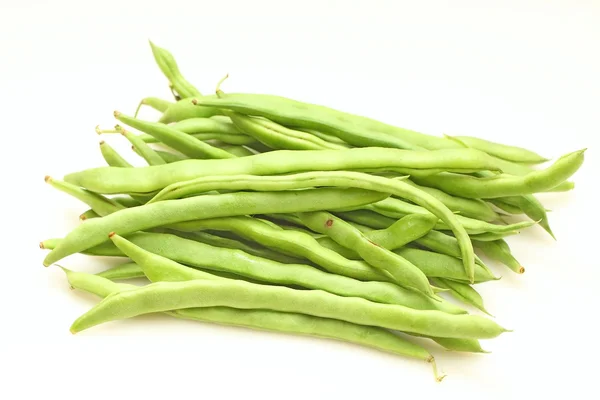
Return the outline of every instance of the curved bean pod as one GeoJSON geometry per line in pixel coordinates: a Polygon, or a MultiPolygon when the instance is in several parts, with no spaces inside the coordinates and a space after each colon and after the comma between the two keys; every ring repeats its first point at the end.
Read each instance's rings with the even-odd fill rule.
{"type": "Polygon", "coordinates": [[[153,149],[136,135],[128,131],[117,125],[116,129],[132,144],[133,150],[143,158],[150,165],[161,165],[166,164],[166,161],[153,149]]]}
{"type": "Polygon", "coordinates": [[[117,151],[104,141],[99,142],[101,153],[107,164],[112,167],[129,168],[134,167],[120,155],[117,151]]]}
{"type": "Polygon", "coordinates": [[[88,209],[88,210],[81,214],[79,217],[80,220],[83,221],[87,219],[96,218],[101,217],[96,212],[91,209],[88,209]]]}
{"type": "MultiPolygon", "coordinates": [[[[211,107],[205,107],[197,106],[192,103],[193,98],[184,98],[170,105],[160,118],[158,122],[167,124],[193,118],[206,118],[218,115],[220,111],[218,109],[211,107]]],[[[215,96],[203,96],[209,98],[215,96]]]]}
{"type": "MultiPolygon", "coordinates": [[[[424,348],[386,330],[381,328],[359,325],[343,321],[294,313],[289,313],[267,310],[244,310],[226,307],[208,307],[204,308],[192,308],[168,311],[168,315],[178,318],[236,326],[268,331],[281,332],[327,338],[353,343],[400,355],[424,360],[432,364],[436,380],[441,381],[444,376],[438,375],[434,358],[424,348]]],[[[105,298],[108,294],[136,288],[135,285],[117,284],[107,279],[98,279],[92,275],[75,272],[64,269],[71,286],[105,298]]],[[[459,341],[459,339],[446,339],[450,341],[459,341]]]]}
{"type": "Polygon", "coordinates": [[[163,143],[189,157],[194,158],[211,158],[222,159],[235,157],[227,152],[209,145],[187,134],[172,128],[165,124],[141,120],[127,116],[115,110],[114,115],[116,119],[130,126],[155,137],[163,143]]]}
{"type": "Polygon", "coordinates": [[[53,179],[49,176],[45,176],[45,182],[49,184],[56,189],[57,189],[74,197],[88,205],[94,212],[101,216],[107,215],[124,207],[113,200],[105,197],[101,195],[62,181],[53,179]]]}
{"type": "Polygon", "coordinates": [[[502,201],[505,203],[516,207],[523,211],[528,217],[534,221],[538,221],[539,225],[554,239],[556,238],[551,229],[549,224],[549,220],[545,208],[537,198],[533,195],[525,195],[521,196],[516,196],[504,197],[497,199],[502,201]]]}
{"type": "Polygon", "coordinates": [[[473,306],[485,313],[491,316],[491,314],[486,310],[481,296],[471,285],[442,278],[435,278],[431,280],[433,284],[441,288],[445,288],[450,289],[450,294],[460,301],[473,306]]]}
{"type": "MultiPolygon", "coordinates": [[[[225,143],[236,145],[247,145],[256,143],[255,139],[251,137],[244,134],[234,134],[216,133],[209,132],[205,133],[199,133],[189,134],[190,136],[202,141],[213,140],[217,139],[225,143]]],[[[156,138],[150,135],[146,134],[142,134],[138,136],[146,143],[159,143],[160,141],[156,138]]]]}
{"type": "Polygon", "coordinates": [[[579,150],[560,157],[554,164],[543,170],[538,170],[523,176],[498,175],[490,178],[478,178],[471,176],[448,173],[424,177],[412,177],[419,184],[437,188],[454,195],[470,198],[481,198],[485,199],[530,194],[546,191],[560,185],[577,172],[584,160],[584,150],[579,150]]]}
{"type": "Polygon", "coordinates": [[[188,81],[183,77],[173,56],[168,50],[157,46],[153,43],[149,41],[155,61],[165,76],[179,95],[184,98],[196,96],[201,96],[201,93],[188,81]]]}
{"type": "MultiPolygon", "coordinates": [[[[357,148],[344,150],[308,150],[303,152],[282,150],[259,154],[249,157],[221,160],[187,160],[177,164],[125,170],[106,167],[94,168],[65,175],[65,181],[76,184],[99,193],[147,193],[162,189],[169,185],[202,177],[220,175],[273,175],[316,170],[327,171],[378,168],[389,170],[420,169],[426,170],[440,168],[446,170],[470,163],[473,168],[489,169],[494,167],[483,160],[469,157],[471,149],[444,150],[419,152],[396,149],[368,148],[357,148]]],[[[374,178],[386,179],[381,177],[374,178]]]]}
{"type": "Polygon", "coordinates": [[[102,323],[150,313],[197,307],[224,306],[243,309],[269,309],[286,312],[294,312],[384,328],[416,333],[431,336],[455,338],[494,338],[507,331],[496,323],[488,319],[473,315],[455,315],[433,310],[414,310],[404,306],[375,303],[359,298],[338,296],[319,290],[296,290],[284,287],[258,285],[241,281],[229,280],[195,280],[183,282],[156,282],[140,288],[111,294],[73,323],[70,332],[76,333],[102,323]]]}
{"type": "Polygon", "coordinates": [[[165,201],[117,211],[100,219],[93,219],[85,221],[72,230],[57,247],[48,254],[44,261],[44,265],[49,265],[69,255],[82,251],[106,241],[108,233],[113,232],[123,235],[133,232],[190,220],[261,213],[279,213],[321,210],[337,206],[341,203],[354,204],[367,204],[386,196],[372,191],[352,189],[313,189],[293,192],[263,193],[247,193],[243,192],[218,195],[208,195],[178,200],[165,201]]]}

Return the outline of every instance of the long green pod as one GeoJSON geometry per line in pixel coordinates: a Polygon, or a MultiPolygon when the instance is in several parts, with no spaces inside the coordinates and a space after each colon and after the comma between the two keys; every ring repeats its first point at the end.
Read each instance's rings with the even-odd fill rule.
{"type": "Polygon", "coordinates": [[[162,189],[166,186],[202,177],[220,175],[275,175],[308,171],[337,171],[344,170],[381,168],[391,171],[395,170],[402,173],[403,169],[451,169],[469,163],[472,168],[490,169],[491,165],[483,160],[469,158],[470,149],[444,150],[426,152],[376,148],[355,148],[344,150],[308,150],[303,152],[284,150],[273,151],[248,157],[223,160],[187,160],[176,165],[156,166],[125,170],[106,167],[94,168],[69,174],[64,178],[67,181],[100,193],[146,193],[162,189]]]}
{"type": "Polygon", "coordinates": [[[200,106],[227,109],[246,114],[265,117],[284,125],[313,129],[332,134],[352,145],[359,147],[373,146],[402,148],[415,150],[424,148],[429,149],[455,148],[460,146],[447,139],[426,135],[413,131],[388,125],[378,121],[364,117],[346,113],[326,107],[297,101],[278,96],[259,94],[230,93],[226,94],[218,93],[217,97],[204,97],[195,99],[194,103],[200,106]]]}
{"type": "Polygon", "coordinates": [[[197,307],[223,306],[244,309],[268,309],[285,312],[294,312],[327,318],[331,318],[359,324],[416,333],[431,336],[455,338],[494,338],[507,331],[492,320],[474,315],[455,315],[433,310],[415,310],[404,306],[376,303],[353,297],[342,297],[318,290],[296,290],[284,287],[258,285],[242,281],[224,280],[196,280],[181,282],[158,282],[139,288],[111,294],[86,313],[78,318],[71,326],[71,332],[76,333],[103,323],[150,313],[197,307]]]}
{"type": "Polygon", "coordinates": [[[134,166],[127,161],[112,147],[104,141],[99,142],[101,153],[106,162],[110,167],[127,168],[131,168],[134,166]]]}
{"type": "Polygon", "coordinates": [[[484,151],[489,154],[505,160],[517,163],[530,164],[538,164],[550,160],[530,150],[514,146],[507,145],[490,141],[480,138],[468,136],[455,136],[455,138],[469,147],[478,149],[484,151]]]}
{"type": "Polygon", "coordinates": [[[163,143],[189,157],[194,158],[202,158],[225,159],[235,157],[224,150],[216,148],[189,135],[162,123],[146,121],[127,116],[115,110],[114,115],[116,119],[132,127],[155,137],[163,143]]]}
{"type": "Polygon", "coordinates": [[[149,41],[154,58],[157,64],[165,76],[179,95],[184,98],[197,96],[201,96],[201,93],[188,81],[183,77],[173,56],[169,51],[156,45],[150,41],[149,41]]]}
{"type": "Polygon", "coordinates": [[[467,175],[462,175],[451,173],[443,173],[439,175],[412,177],[418,184],[438,188],[450,194],[470,198],[481,198],[485,199],[530,194],[546,191],[556,187],[576,173],[583,163],[585,149],[567,154],[561,157],[549,167],[543,170],[537,170],[524,176],[498,175],[488,178],[479,178],[467,175]]]}
{"type": "Polygon", "coordinates": [[[474,241],[473,243],[475,248],[480,250],[488,257],[503,264],[509,268],[514,272],[520,274],[524,273],[525,269],[512,254],[508,245],[503,239],[499,239],[494,241],[474,241]]]}
{"type": "Polygon", "coordinates": [[[433,296],[433,292],[425,274],[415,266],[406,260],[368,240],[362,233],[341,219],[327,212],[319,212],[303,213],[299,214],[301,221],[312,230],[326,235],[330,237],[339,244],[353,249],[369,264],[390,276],[398,284],[408,288],[411,288],[428,295],[433,296]]]}
{"type": "MultiPolygon", "coordinates": [[[[469,282],[469,279],[465,272],[459,259],[447,255],[419,249],[404,247],[393,251],[414,265],[418,268],[428,277],[435,277],[451,279],[463,282],[469,282]]],[[[475,277],[474,282],[479,283],[500,279],[492,274],[489,270],[478,264],[475,264],[474,273],[475,277]]]]}
{"type": "Polygon", "coordinates": [[[245,157],[250,156],[255,154],[254,152],[243,146],[239,145],[233,145],[225,143],[221,143],[217,144],[213,144],[213,146],[221,149],[226,151],[236,157],[245,157]]]}
{"type": "Polygon", "coordinates": [[[191,118],[182,120],[172,124],[170,126],[175,129],[188,134],[209,133],[215,133],[233,135],[243,135],[242,131],[230,120],[228,121],[211,118],[191,118]]]}
{"type": "Polygon", "coordinates": [[[326,188],[309,190],[282,192],[242,192],[217,195],[207,195],[177,200],[164,201],[121,210],[99,219],[86,220],[71,231],[57,247],[48,254],[44,261],[44,265],[49,265],[69,255],[82,251],[106,241],[108,233],[113,232],[121,235],[190,220],[262,213],[282,213],[325,210],[344,203],[349,205],[367,204],[386,196],[380,193],[357,189],[332,189],[326,188]]]}
{"type": "MultiPolygon", "coordinates": [[[[399,218],[391,218],[369,210],[359,209],[357,210],[344,212],[334,211],[334,214],[350,223],[360,225],[369,229],[368,231],[386,229],[392,226],[399,218]]],[[[428,214],[420,214],[425,216],[428,214]]]]}
{"type": "Polygon", "coordinates": [[[229,116],[234,124],[242,131],[248,134],[271,148],[278,149],[296,150],[345,149],[346,147],[325,141],[311,134],[305,132],[293,130],[266,119],[248,116],[234,112],[225,112],[225,115],[229,116]]]}
{"type": "Polygon", "coordinates": [[[469,199],[450,195],[441,190],[424,186],[418,185],[410,180],[406,180],[405,182],[419,188],[441,201],[445,205],[452,211],[457,213],[462,216],[489,222],[497,221],[499,216],[490,206],[480,199],[469,199]]]}
{"type": "Polygon", "coordinates": [[[166,163],[171,163],[180,161],[188,159],[189,158],[183,155],[170,152],[155,150],[156,154],[158,154],[165,162],[166,163]]]}
{"type": "Polygon", "coordinates": [[[121,127],[117,125],[117,130],[132,144],[134,151],[138,154],[150,165],[161,165],[166,164],[166,161],[153,149],[136,135],[121,127]]]}
{"type": "MultiPolygon", "coordinates": [[[[172,310],[166,313],[171,316],[184,319],[250,328],[260,330],[298,334],[333,339],[357,344],[395,354],[424,360],[432,364],[436,380],[440,380],[444,377],[438,374],[434,358],[423,348],[385,329],[355,324],[343,321],[294,313],[288,313],[268,310],[240,309],[225,307],[207,307],[172,310]]],[[[64,269],[70,284],[74,288],[92,293],[100,297],[106,297],[111,293],[137,288],[133,285],[118,284],[106,279],[88,274],[71,271],[64,269]]],[[[457,339],[447,339],[451,341],[457,341],[457,339]]]]}
{"type": "Polygon", "coordinates": [[[72,196],[86,204],[96,213],[101,216],[107,215],[124,207],[117,203],[111,199],[69,183],[54,179],[49,176],[45,176],[45,182],[49,184],[54,188],[59,190],[72,196]]]}
{"type": "Polygon", "coordinates": [[[491,315],[486,309],[484,305],[483,299],[479,293],[469,284],[450,280],[442,278],[435,278],[431,279],[431,282],[438,287],[449,289],[452,296],[465,303],[473,306],[485,313],[491,316],[491,315]]]}
{"type": "Polygon", "coordinates": [[[301,128],[295,127],[291,127],[292,129],[305,132],[313,135],[321,139],[331,143],[339,145],[346,148],[350,148],[354,146],[352,146],[346,142],[342,140],[336,136],[312,129],[301,128]]]}
{"type": "Polygon", "coordinates": [[[91,209],[89,209],[87,210],[81,214],[80,213],[79,219],[82,221],[87,220],[85,219],[97,218],[101,216],[91,209]]]}
{"type": "MultiPolygon", "coordinates": [[[[416,239],[415,243],[421,246],[434,251],[435,252],[457,258],[461,258],[460,249],[456,238],[450,235],[434,230],[432,230],[420,238],[416,239]]],[[[475,255],[475,262],[488,271],[488,269],[480,258],[475,255]]]]}

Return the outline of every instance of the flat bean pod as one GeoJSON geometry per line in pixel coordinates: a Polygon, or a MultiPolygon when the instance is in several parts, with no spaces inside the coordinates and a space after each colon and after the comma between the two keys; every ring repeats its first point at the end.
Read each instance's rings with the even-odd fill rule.
{"type": "Polygon", "coordinates": [[[197,307],[223,306],[244,309],[269,309],[286,312],[293,312],[341,320],[354,323],[416,333],[431,336],[455,338],[494,338],[507,331],[492,320],[473,315],[455,315],[433,310],[415,310],[404,306],[376,303],[353,297],[342,297],[318,290],[296,290],[284,287],[258,285],[241,281],[229,280],[194,280],[182,282],[158,282],[139,288],[111,294],[74,322],[71,327],[71,332],[76,333],[103,323],[150,313],[197,307]]]}
{"type": "MultiPolygon", "coordinates": [[[[289,313],[269,310],[239,309],[224,307],[206,307],[204,308],[192,308],[167,311],[168,315],[178,318],[236,326],[268,331],[281,332],[327,338],[353,343],[395,354],[424,360],[432,364],[436,380],[440,381],[443,377],[438,374],[434,359],[424,348],[386,330],[380,328],[355,324],[334,319],[324,318],[295,313],[289,313]]],[[[125,290],[136,289],[134,285],[117,284],[109,280],[86,274],[65,270],[69,282],[72,287],[95,294],[100,297],[105,297],[109,294],[125,290]]],[[[447,339],[452,342],[460,339],[447,339]]]]}

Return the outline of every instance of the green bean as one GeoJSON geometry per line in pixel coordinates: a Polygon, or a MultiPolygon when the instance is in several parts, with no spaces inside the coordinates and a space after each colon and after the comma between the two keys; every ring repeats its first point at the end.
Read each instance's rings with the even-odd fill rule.
{"type": "Polygon", "coordinates": [[[542,192],[564,192],[568,191],[573,190],[575,186],[574,182],[569,181],[565,181],[560,184],[550,189],[547,189],[542,192]]]}
{"type": "Polygon", "coordinates": [[[370,241],[359,231],[341,219],[327,212],[313,212],[299,214],[301,220],[312,230],[326,235],[339,244],[353,249],[368,263],[390,277],[397,283],[407,288],[416,290],[425,294],[433,296],[433,292],[425,275],[416,267],[402,258],[370,241]]]}
{"type": "Polygon", "coordinates": [[[525,272],[524,268],[515,258],[512,254],[508,245],[504,240],[500,239],[495,241],[474,241],[474,247],[480,250],[488,257],[505,265],[514,272],[521,274],[525,272]]]}
{"type": "MultiPolygon", "coordinates": [[[[465,272],[459,259],[447,255],[414,248],[404,247],[393,251],[398,255],[402,257],[417,267],[428,277],[446,278],[456,280],[463,282],[468,282],[469,280],[465,272]]],[[[474,273],[475,277],[474,281],[477,283],[500,279],[492,274],[485,268],[478,264],[475,264],[474,273]]]]}
{"type": "Polygon", "coordinates": [[[364,204],[379,200],[385,196],[376,192],[354,189],[314,189],[301,191],[270,193],[247,193],[243,192],[218,195],[207,195],[178,200],[166,201],[120,210],[100,219],[93,219],[85,221],[72,230],[56,248],[49,253],[44,261],[44,265],[49,265],[67,256],[87,249],[101,243],[106,240],[108,233],[113,232],[123,235],[133,232],[190,220],[260,213],[278,213],[312,211],[331,208],[342,203],[353,204],[364,204]]]}
{"type": "Polygon", "coordinates": [[[556,239],[550,227],[548,217],[545,208],[535,196],[531,195],[524,195],[522,196],[512,196],[499,198],[505,203],[517,207],[525,213],[528,217],[534,221],[538,221],[539,225],[553,238],[556,239]]]}
{"type": "Polygon", "coordinates": [[[471,285],[442,278],[437,278],[431,279],[432,283],[438,287],[450,289],[450,294],[458,300],[471,305],[491,316],[491,314],[485,309],[482,297],[471,285]]]}
{"type": "Polygon", "coordinates": [[[237,135],[239,136],[243,134],[232,122],[228,117],[227,121],[211,118],[190,118],[188,119],[182,120],[172,124],[171,127],[175,129],[188,134],[207,133],[217,133],[222,134],[237,135]]]}
{"type": "Polygon", "coordinates": [[[389,171],[408,169],[432,169],[442,168],[446,170],[459,166],[470,159],[472,163],[470,167],[488,169],[492,167],[481,160],[469,156],[471,149],[428,151],[423,152],[394,149],[368,148],[357,148],[344,150],[309,150],[300,152],[296,151],[280,150],[247,157],[224,160],[190,160],[170,165],[125,170],[107,167],[95,168],[70,174],[65,177],[67,181],[100,193],[146,193],[162,189],[168,185],[207,176],[248,174],[259,175],[275,175],[306,171],[327,171],[378,168],[384,168],[389,171]]]}
{"type": "Polygon", "coordinates": [[[146,161],[150,165],[161,165],[166,164],[166,161],[153,149],[136,135],[117,125],[116,130],[122,134],[132,145],[132,149],[146,161]]]}
{"type": "Polygon", "coordinates": [[[107,279],[114,280],[123,280],[144,277],[145,275],[143,271],[139,265],[134,262],[129,262],[120,264],[96,274],[96,275],[107,279]]]}
{"type": "Polygon", "coordinates": [[[104,141],[99,141],[101,153],[107,164],[112,167],[131,168],[134,167],[128,162],[109,145],[104,141]]]}
{"type": "Polygon", "coordinates": [[[444,173],[433,176],[423,177],[412,177],[419,184],[438,188],[450,194],[470,198],[481,198],[485,199],[509,196],[516,196],[545,191],[556,187],[573,175],[583,163],[585,149],[570,153],[561,157],[551,166],[543,170],[538,170],[523,176],[498,175],[490,178],[477,178],[472,176],[449,173],[444,173]]]}
{"type": "Polygon", "coordinates": [[[118,249],[125,255],[135,262],[142,270],[145,276],[152,282],[167,281],[171,281],[175,282],[179,281],[199,279],[212,280],[217,280],[223,278],[199,270],[188,267],[170,259],[145,250],[124,238],[112,232],[108,236],[118,249]]]}
{"type": "Polygon", "coordinates": [[[474,315],[455,315],[433,310],[414,310],[404,306],[376,303],[353,297],[342,297],[318,290],[296,290],[284,287],[258,285],[241,281],[229,280],[193,280],[182,282],[156,282],[143,287],[110,294],[97,305],[76,320],[71,327],[71,332],[76,333],[103,323],[150,313],[197,307],[224,306],[245,309],[269,309],[286,312],[294,312],[367,325],[433,336],[455,338],[494,338],[507,331],[492,320],[474,315]]]}
{"type": "Polygon", "coordinates": [[[83,221],[87,219],[96,218],[101,217],[96,212],[91,209],[88,209],[88,210],[81,214],[79,217],[80,220],[83,221]]]}
{"type": "Polygon", "coordinates": [[[268,120],[244,115],[239,113],[231,112],[225,112],[225,115],[229,116],[235,125],[242,131],[248,134],[268,146],[275,149],[302,150],[341,149],[345,149],[346,147],[325,141],[315,136],[305,132],[293,130],[268,120]]]}
{"type": "Polygon", "coordinates": [[[142,106],[147,105],[158,111],[164,113],[172,103],[172,102],[155,97],[148,97],[141,100],[135,112],[134,117],[137,117],[142,106]]]}
{"type": "MultiPolygon", "coordinates": [[[[466,271],[468,275],[472,277],[474,260],[473,250],[467,233],[460,223],[455,215],[436,199],[424,192],[397,179],[389,179],[361,173],[349,172],[314,172],[293,175],[279,176],[228,176],[227,178],[219,176],[204,177],[180,184],[173,185],[163,190],[162,194],[178,191],[176,197],[181,196],[181,192],[188,194],[197,193],[209,190],[227,189],[278,190],[301,189],[317,186],[334,186],[353,187],[379,191],[406,198],[415,203],[419,204],[446,223],[457,237],[466,271]]],[[[155,198],[165,198],[158,194],[155,198]]],[[[348,207],[338,207],[343,209],[348,207]]]]}
{"type": "MultiPolygon", "coordinates": [[[[418,214],[431,215],[431,212],[422,207],[411,204],[396,198],[388,198],[376,203],[365,206],[362,206],[361,208],[379,213],[390,218],[397,219],[410,214],[418,214]]],[[[456,219],[466,231],[471,235],[488,232],[497,233],[511,232],[529,227],[535,225],[537,221],[524,221],[508,225],[501,225],[493,224],[483,221],[471,218],[464,217],[460,215],[455,215],[456,219]]],[[[443,222],[439,222],[434,229],[441,230],[448,230],[447,225],[443,222]]]]}
{"type": "Polygon", "coordinates": [[[234,157],[234,156],[222,150],[209,145],[169,126],[164,124],[136,119],[125,115],[115,110],[114,114],[115,118],[124,123],[145,133],[152,135],[168,146],[191,158],[214,158],[221,159],[234,157]]]}
{"type": "Polygon", "coordinates": [[[482,353],[490,353],[483,349],[480,344],[478,340],[474,339],[462,339],[448,338],[430,337],[430,339],[434,341],[440,345],[448,350],[455,351],[465,352],[482,353]]]}
{"type": "Polygon", "coordinates": [[[187,239],[193,240],[213,246],[231,249],[241,250],[255,256],[286,264],[302,264],[304,260],[279,253],[271,249],[262,246],[252,245],[236,238],[218,236],[218,235],[207,232],[186,232],[171,230],[173,231],[168,232],[187,239]]]}
{"type": "MultiPolygon", "coordinates": [[[[160,118],[159,122],[167,124],[193,118],[206,118],[214,116],[220,113],[218,109],[211,107],[205,107],[197,106],[192,103],[193,98],[184,98],[169,106],[160,118]]],[[[203,96],[206,97],[215,97],[213,96],[203,96]]]]}
{"type": "Polygon", "coordinates": [[[101,216],[107,215],[115,211],[124,208],[111,199],[69,183],[54,179],[49,176],[45,176],[45,182],[49,184],[53,187],[76,198],[91,207],[94,212],[101,216]]]}
{"type": "Polygon", "coordinates": [[[201,94],[190,82],[186,80],[180,72],[179,68],[172,54],[167,50],[157,46],[150,41],[150,44],[154,58],[162,72],[179,95],[184,98],[197,96],[201,96],[201,94]]]}
{"type": "Polygon", "coordinates": [[[390,126],[381,122],[358,116],[345,113],[322,106],[304,103],[277,96],[254,94],[225,94],[217,92],[217,97],[205,97],[194,99],[194,105],[205,106],[231,110],[245,114],[265,117],[286,126],[293,126],[317,130],[334,135],[352,145],[359,147],[391,147],[413,150],[428,149],[455,148],[459,146],[447,139],[424,135],[416,132],[390,126]]]}
{"type": "Polygon", "coordinates": [[[438,189],[418,185],[410,180],[406,180],[405,182],[414,186],[438,199],[452,211],[456,212],[463,216],[490,222],[496,221],[499,219],[499,215],[488,205],[483,201],[479,199],[469,199],[450,195],[438,189]]]}
{"type": "Polygon", "coordinates": [[[550,160],[532,151],[522,148],[493,142],[479,138],[467,136],[456,136],[456,138],[469,147],[478,149],[484,151],[489,154],[502,159],[518,163],[531,164],[537,164],[550,160]]]}
{"type": "MultiPolygon", "coordinates": [[[[415,240],[415,243],[426,248],[434,251],[435,252],[443,254],[457,258],[461,258],[460,249],[456,238],[441,232],[432,230],[420,238],[415,240]]],[[[475,256],[475,262],[489,272],[487,267],[479,257],[475,256]]]]}
{"type": "Polygon", "coordinates": [[[199,220],[188,223],[193,230],[200,229],[222,230],[231,231],[242,237],[256,242],[268,248],[274,249],[310,260],[331,273],[367,281],[390,281],[389,277],[363,261],[348,260],[334,251],[324,248],[311,236],[301,232],[285,230],[273,227],[260,220],[245,216],[199,220]]]}
{"type": "MultiPolygon", "coordinates": [[[[261,330],[292,333],[333,339],[361,345],[392,353],[424,360],[432,364],[436,380],[440,381],[444,376],[438,375],[434,358],[423,348],[401,337],[381,328],[360,325],[338,320],[294,313],[289,313],[267,310],[238,309],[226,307],[207,307],[203,308],[192,308],[168,311],[167,314],[176,318],[238,326],[261,330]]],[[[88,274],[74,272],[64,269],[71,286],[103,297],[111,293],[136,288],[132,285],[118,284],[102,278],[88,274]]]]}
{"type": "MultiPolygon", "coordinates": [[[[375,230],[365,233],[367,239],[386,249],[391,250],[397,249],[426,235],[433,227],[437,221],[437,217],[417,214],[411,214],[400,219],[386,229],[375,230]]],[[[333,250],[347,258],[352,259],[360,259],[360,256],[352,249],[343,246],[326,236],[317,239],[320,245],[329,249],[333,250]]]]}

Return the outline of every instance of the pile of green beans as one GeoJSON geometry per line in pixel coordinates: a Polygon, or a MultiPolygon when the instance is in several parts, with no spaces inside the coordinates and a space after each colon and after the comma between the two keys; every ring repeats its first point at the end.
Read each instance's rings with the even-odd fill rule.
{"type": "Polygon", "coordinates": [[[498,280],[503,272],[522,274],[526,270],[511,251],[506,238],[538,226],[554,237],[540,193],[572,191],[574,184],[570,179],[584,163],[584,149],[566,153],[541,169],[539,165],[551,160],[533,151],[476,137],[436,137],[394,126],[370,118],[270,94],[225,93],[218,83],[215,95],[203,95],[182,74],[171,52],[150,43],[153,55],[168,84],[174,98],[148,97],[141,100],[133,117],[115,110],[116,127],[96,130],[99,135],[118,133],[133,146],[131,156],[140,156],[148,166],[135,167],[105,141],[100,141],[100,154],[107,164],[69,173],[62,179],[44,178],[50,186],[87,204],[76,227],[63,237],[44,240],[39,245],[48,252],[43,263],[48,267],[73,254],[121,258],[125,262],[92,274],[62,268],[71,287],[97,295],[101,300],[70,326],[73,334],[106,322],[157,312],[175,318],[340,340],[431,363],[437,381],[443,380],[431,352],[440,348],[460,352],[485,353],[479,341],[508,333],[487,310],[476,285],[498,280]],[[142,106],[149,106],[160,114],[153,120],[137,118],[142,106]],[[120,282],[135,278],[147,280],[143,286],[120,282]]]}

